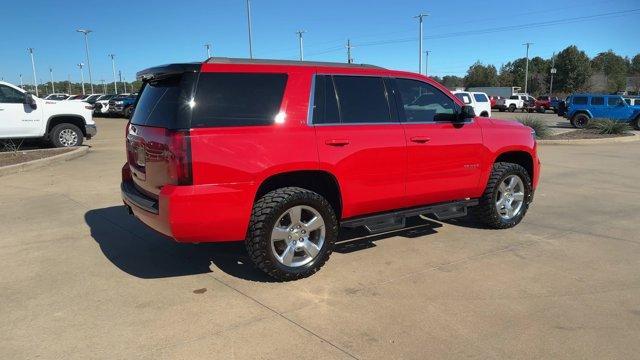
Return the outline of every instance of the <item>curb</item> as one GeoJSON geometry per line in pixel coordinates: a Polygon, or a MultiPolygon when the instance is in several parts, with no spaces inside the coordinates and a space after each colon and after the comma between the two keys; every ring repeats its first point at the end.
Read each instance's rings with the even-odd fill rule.
{"type": "Polygon", "coordinates": [[[32,160],[27,162],[0,167],[0,177],[29,170],[46,166],[55,163],[74,159],[85,155],[89,152],[90,146],[82,146],[71,151],[64,153],[41,159],[32,160]]]}
{"type": "Polygon", "coordinates": [[[632,136],[614,137],[609,138],[589,139],[573,139],[541,140],[537,140],[537,144],[548,145],[581,145],[600,144],[623,143],[639,141],[640,140],[640,136],[633,134],[632,136]]]}

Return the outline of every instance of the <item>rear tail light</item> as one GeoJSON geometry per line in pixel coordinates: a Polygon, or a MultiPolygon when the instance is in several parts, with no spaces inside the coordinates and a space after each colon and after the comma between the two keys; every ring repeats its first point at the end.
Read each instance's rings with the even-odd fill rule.
{"type": "Polygon", "coordinates": [[[169,171],[169,176],[173,183],[179,185],[190,185],[193,183],[191,157],[191,147],[189,131],[168,131],[169,143],[168,155],[169,171]]]}

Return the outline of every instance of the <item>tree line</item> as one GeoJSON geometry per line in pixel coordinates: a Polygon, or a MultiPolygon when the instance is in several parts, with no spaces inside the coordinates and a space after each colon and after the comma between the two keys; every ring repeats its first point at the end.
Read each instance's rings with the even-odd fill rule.
{"type": "MultiPolygon", "coordinates": [[[[65,81],[54,81],[52,89],[51,82],[43,82],[38,85],[38,93],[41,98],[49,94],[53,93],[53,87],[56,93],[67,93],[72,95],[77,94],[82,94],[82,84],[80,83],[65,81]]],[[[124,84],[126,84],[126,89],[128,93],[136,92],[141,88],[142,82],[140,81],[136,81],[132,82],[117,82],[118,93],[124,93],[125,88],[124,84]]],[[[103,93],[110,94],[114,93],[114,87],[113,82],[103,84],[93,84],[94,92],[97,93],[103,93]]],[[[23,88],[33,94],[35,94],[35,90],[33,84],[24,84],[23,88]]],[[[89,83],[84,83],[85,94],[91,94],[91,87],[89,83]]]]}
{"type": "MultiPolygon", "coordinates": [[[[633,91],[640,92],[640,54],[636,54],[633,58],[623,57],[610,50],[598,54],[594,58],[590,58],[585,52],[572,45],[559,52],[554,58],[546,59],[539,57],[534,57],[529,60],[529,72],[528,91],[534,95],[549,94],[552,64],[556,70],[553,79],[553,93],[558,94],[565,94],[581,91],[605,92],[610,93],[626,90],[629,78],[633,91]]],[[[499,70],[493,65],[485,65],[479,61],[470,66],[465,76],[461,77],[449,75],[433,78],[449,88],[462,87],[495,86],[519,86],[524,89],[526,58],[520,58],[502,65],[499,70]]]]}

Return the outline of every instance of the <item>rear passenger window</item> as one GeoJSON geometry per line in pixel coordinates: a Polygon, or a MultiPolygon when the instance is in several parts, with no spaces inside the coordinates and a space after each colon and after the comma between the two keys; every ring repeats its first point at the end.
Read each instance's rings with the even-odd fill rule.
{"type": "Polygon", "coordinates": [[[488,102],[486,95],[482,94],[473,94],[474,97],[477,102],[488,102]]]}
{"type": "Polygon", "coordinates": [[[340,123],[340,119],[335,91],[331,76],[317,75],[315,79],[314,104],[313,121],[314,124],[331,124],[340,123]]]}
{"type": "Polygon", "coordinates": [[[592,97],[591,100],[591,105],[604,105],[604,97],[592,97]]]}
{"type": "Polygon", "coordinates": [[[198,82],[196,93],[195,104],[191,122],[192,127],[236,126],[257,125],[266,125],[273,124],[276,116],[279,112],[287,80],[287,74],[245,73],[201,73],[198,82]]]}
{"type": "Polygon", "coordinates": [[[402,102],[406,122],[423,122],[446,121],[451,121],[455,118],[458,107],[454,100],[430,84],[415,80],[403,79],[397,79],[396,83],[402,102]]]}
{"type": "MultiPolygon", "coordinates": [[[[333,76],[334,84],[339,106],[340,117],[341,123],[378,123],[391,121],[390,111],[385,86],[382,78],[378,77],[356,76],[333,76]]],[[[327,94],[329,98],[331,94],[327,94]]]]}
{"type": "Polygon", "coordinates": [[[572,104],[579,105],[586,105],[587,103],[587,97],[581,96],[577,96],[572,98],[572,104]]]}

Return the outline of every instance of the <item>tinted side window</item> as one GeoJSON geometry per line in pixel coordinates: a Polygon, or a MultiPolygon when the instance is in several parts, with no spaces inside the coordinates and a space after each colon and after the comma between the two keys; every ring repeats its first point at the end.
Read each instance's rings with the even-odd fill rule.
{"type": "Polygon", "coordinates": [[[391,122],[390,111],[387,99],[387,93],[384,84],[383,79],[378,77],[354,76],[334,76],[333,78],[339,105],[340,117],[342,123],[370,123],[391,122]]]}
{"type": "Polygon", "coordinates": [[[462,101],[463,101],[464,104],[471,104],[471,100],[468,94],[466,93],[456,93],[455,96],[462,101]]]}
{"type": "Polygon", "coordinates": [[[609,97],[608,100],[608,105],[611,106],[617,106],[621,104],[624,104],[624,100],[620,97],[609,97]]]}
{"type": "Polygon", "coordinates": [[[329,76],[317,75],[315,80],[314,101],[313,124],[323,124],[340,123],[340,120],[336,96],[332,78],[329,76]]]}
{"type": "Polygon", "coordinates": [[[275,117],[279,112],[287,80],[287,74],[245,73],[201,73],[199,78],[196,92],[195,103],[191,121],[192,127],[234,126],[256,125],[268,125],[274,123],[275,117]]]}
{"type": "Polygon", "coordinates": [[[628,105],[632,105],[632,99],[625,99],[625,101],[628,105]]]}
{"type": "Polygon", "coordinates": [[[14,89],[7,86],[4,86],[0,85],[0,103],[23,103],[24,97],[23,93],[20,92],[14,89]]]}
{"type": "Polygon", "coordinates": [[[473,94],[474,97],[477,102],[487,102],[488,100],[486,96],[487,95],[481,94],[473,94]]]}
{"type": "Polygon", "coordinates": [[[579,105],[586,105],[587,103],[588,98],[583,96],[575,96],[577,97],[572,97],[572,104],[579,105]]]}
{"type": "Polygon", "coordinates": [[[405,114],[405,121],[410,122],[452,121],[456,115],[458,107],[452,98],[430,84],[415,80],[403,79],[396,80],[398,90],[401,98],[405,114]]]}
{"type": "Polygon", "coordinates": [[[592,97],[591,100],[591,105],[604,105],[604,97],[592,97]]]}

